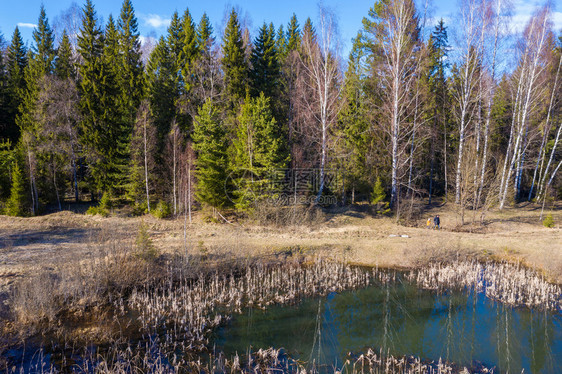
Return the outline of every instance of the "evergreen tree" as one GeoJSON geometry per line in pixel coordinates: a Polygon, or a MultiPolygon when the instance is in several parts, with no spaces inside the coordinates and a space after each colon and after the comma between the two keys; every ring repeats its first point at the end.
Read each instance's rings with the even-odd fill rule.
{"type": "Polygon", "coordinates": [[[173,60],[170,48],[164,37],[161,37],[155,48],[151,53],[147,67],[147,85],[151,111],[157,131],[159,143],[159,149],[162,149],[165,137],[168,133],[176,112],[176,103],[179,93],[177,83],[174,74],[174,68],[175,64],[173,60]]]}
{"type": "Polygon", "coordinates": [[[287,52],[287,41],[286,34],[284,30],[283,25],[280,25],[278,31],[277,30],[276,43],[275,41],[277,51],[279,56],[280,61],[286,54],[287,52]]]}
{"type": "Polygon", "coordinates": [[[340,146],[340,161],[346,183],[351,187],[347,190],[352,193],[352,204],[355,199],[355,191],[369,184],[366,161],[371,134],[369,134],[370,123],[368,118],[367,97],[366,97],[364,76],[365,72],[364,61],[365,57],[361,42],[361,33],[353,41],[353,46],[349,56],[343,91],[344,99],[344,106],[340,112],[339,121],[343,142],[339,142],[340,146]]]}
{"type": "Polygon", "coordinates": [[[448,138],[452,131],[449,127],[449,114],[450,110],[449,99],[449,92],[446,78],[448,45],[447,31],[443,20],[441,19],[432,33],[428,42],[429,56],[427,79],[428,99],[426,102],[426,111],[430,117],[429,122],[431,126],[429,149],[429,184],[428,188],[429,196],[429,203],[431,203],[431,198],[435,193],[437,187],[439,192],[446,192],[445,179],[447,165],[446,164],[448,151],[447,146],[449,142],[448,138]],[[438,153],[442,157],[435,157],[438,153]]]}
{"type": "Polygon", "coordinates": [[[103,138],[106,134],[103,122],[106,108],[103,102],[107,101],[105,97],[105,90],[103,86],[104,70],[102,55],[104,48],[103,34],[98,24],[97,16],[91,0],[87,0],[83,10],[82,24],[78,38],[78,52],[83,62],[79,65],[80,85],[80,105],[82,112],[81,130],[80,134],[85,156],[89,163],[88,169],[90,181],[90,187],[94,190],[104,189],[105,171],[103,167],[104,161],[103,148],[106,142],[103,138]]]}
{"type": "Polygon", "coordinates": [[[221,208],[228,205],[227,193],[229,188],[226,184],[227,180],[227,169],[228,165],[227,152],[227,144],[225,131],[220,120],[217,108],[212,104],[211,100],[207,100],[204,105],[200,108],[198,114],[194,120],[193,147],[197,154],[196,168],[197,184],[196,195],[199,201],[214,208],[221,208]]]}
{"type": "Polygon", "coordinates": [[[20,106],[23,100],[26,85],[24,73],[28,62],[27,57],[27,50],[24,44],[18,27],[16,25],[11,42],[7,50],[6,59],[6,68],[7,80],[5,97],[6,107],[5,111],[6,121],[4,125],[3,137],[8,138],[14,145],[20,139],[20,131],[19,127],[16,123],[16,117],[20,106]]]}
{"type": "Polygon", "coordinates": [[[187,94],[190,90],[192,81],[191,76],[192,65],[198,54],[198,37],[193,20],[189,11],[189,9],[186,9],[182,18],[182,31],[180,35],[182,49],[179,56],[179,64],[182,74],[184,85],[183,93],[187,94]]]}
{"type": "Polygon", "coordinates": [[[27,215],[27,200],[25,190],[23,171],[19,167],[18,163],[16,162],[12,170],[12,183],[10,196],[7,202],[6,209],[6,214],[12,216],[23,216],[27,215]]]}
{"type": "Polygon", "coordinates": [[[271,178],[276,170],[286,168],[289,160],[285,137],[273,116],[270,106],[270,99],[261,92],[258,98],[247,98],[241,109],[238,119],[238,126],[233,144],[234,150],[234,162],[233,169],[238,172],[238,185],[239,190],[235,192],[238,198],[237,207],[244,209],[254,202],[254,198],[259,200],[263,193],[270,193],[279,192],[271,188],[273,184],[271,178]]]}
{"type": "Polygon", "coordinates": [[[213,33],[213,29],[209,19],[206,13],[204,13],[201,18],[197,30],[197,44],[199,48],[200,53],[206,52],[210,55],[210,49],[214,41],[212,34],[213,33]]]}
{"type": "Polygon", "coordinates": [[[294,51],[298,49],[300,45],[300,31],[298,21],[296,16],[293,12],[293,14],[288,25],[287,34],[287,51],[294,51]]]}
{"type": "Polygon", "coordinates": [[[232,9],[227,26],[224,33],[222,49],[223,53],[222,65],[223,67],[225,85],[224,90],[225,101],[229,110],[234,111],[237,109],[239,104],[246,94],[247,86],[248,66],[245,56],[245,52],[241,29],[236,11],[232,9]]]}
{"type": "MultiPolygon", "coordinates": [[[[5,41],[3,36],[0,32],[0,145],[3,140],[8,140],[7,137],[8,130],[7,126],[8,122],[8,98],[7,91],[8,77],[5,62],[5,41]]],[[[0,197],[2,191],[0,189],[0,197]]]]}
{"type": "Polygon", "coordinates": [[[250,72],[251,92],[252,96],[257,97],[263,92],[267,97],[272,97],[275,101],[278,96],[280,70],[275,39],[275,30],[272,23],[268,26],[264,23],[260,29],[253,48],[250,59],[252,68],[250,72]]]}
{"type": "Polygon", "coordinates": [[[61,79],[67,79],[69,78],[74,80],[76,77],[76,72],[75,70],[72,52],[72,47],[66,30],[64,30],[63,34],[57,53],[57,57],[55,61],[55,66],[54,71],[56,76],[61,79]]]}
{"type": "Polygon", "coordinates": [[[52,73],[54,66],[53,64],[55,55],[53,32],[50,27],[46,15],[44,7],[42,5],[38,22],[38,26],[33,32],[33,38],[35,43],[29,54],[29,62],[24,72],[26,84],[26,89],[24,93],[19,115],[16,120],[19,126],[22,131],[28,131],[36,136],[37,129],[33,129],[34,122],[31,116],[37,100],[39,92],[39,80],[45,75],[52,73]]]}
{"type": "Polygon", "coordinates": [[[121,103],[125,114],[124,131],[130,134],[134,124],[137,110],[143,97],[144,72],[141,57],[139,34],[137,20],[132,5],[131,0],[124,0],[119,18],[117,23],[119,60],[117,66],[119,67],[118,82],[120,87],[121,103]]]}
{"type": "Polygon", "coordinates": [[[102,130],[101,135],[102,141],[99,149],[102,161],[97,165],[104,174],[98,176],[98,185],[105,192],[109,192],[113,196],[119,195],[126,188],[128,177],[129,155],[129,147],[132,125],[129,121],[132,102],[125,102],[123,96],[125,91],[123,75],[125,69],[122,58],[122,47],[120,43],[122,36],[118,30],[112,16],[110,14],[105,32],[101,75],[102,85],[101,100],[103,111],[100,125],[102,130]]]}

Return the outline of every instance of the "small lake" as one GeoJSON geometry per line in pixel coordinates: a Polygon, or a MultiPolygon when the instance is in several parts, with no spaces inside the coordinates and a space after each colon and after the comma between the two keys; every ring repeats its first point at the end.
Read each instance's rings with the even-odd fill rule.
{"type": "Polygon", "coordinates": [[[247,309],[241,314],[235,314],[229,324],[218,329],[214,337],[214,344],[227,355],[246,354],[251,343],[252,350],[271,347],[282,348],[293,358],[318,363],[331,368],[340,367],[350,351],[357,356],[370,347],[377,351],[382,350],[396,356],[413,355],[429,361],[442,359],[469,368],[493,368],[495,372],[519,373],[524,369],[525,373],[562,373],[562,314],[507,306],[487,299],[483,295],[463,292],[452,292],[444,294],[421,290],[406,282],[398,281],[385,286],[378,285],[358,290],[339,293],[331,293],[327,297],[308,299],[294,306],[272,306],[266,310],[256,309],[247,309]]]}

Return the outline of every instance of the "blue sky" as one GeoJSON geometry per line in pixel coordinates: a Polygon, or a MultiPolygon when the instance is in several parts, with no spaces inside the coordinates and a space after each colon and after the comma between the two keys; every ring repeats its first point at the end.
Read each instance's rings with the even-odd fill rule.
{"type": "MultiPolygon", "coordinates": [[[[142,36],[158,36],[165,32],[171,15],[176,9],[181,15],[188,6],[195,21],[199,20],[203,12],[207,12],[217,35],[222,29],[223,21],[228,10],[234,5],[242,11],[242,18],[246,19],[252,35],[256,36],[256,30],[265,22],[273,22],[276,26],[287,24],[293,12],[297,15],[301,26],[309,15],[314,22],[318,13],[318,2],[309,0],[283,0],[279,1],[263,0],[206,0],[181,1],[169,0],[133,0],[133,4],[139,23],[139,28],[142,36]]],[[[45,6],[50,23],[63,11],[70,7],[72,0],[1,0],[0,5],[0,31],[6,40],[10,40],[15,26],[19,24],[24,40],[31,43],[32,30],[37,21],[41,2],[45,6]]],[[[323,4],[333,10],[337,16],[344,56],[346,56],[351,46],[351,40],[361,27],[361,21],[373,4],[374,0],[324,0],[323,4]]],[[[454,0],[433,0],[430,4],[430,24],[442,16],[449,25],[454,18],[458,2],[454,0]]],[[[536,6],[545,2],[537,0],[513,0],[514,12],[512,24],[514,29],[521,29],[536,6]]],[[[117,17],[121,7],[121,0],[94,0],[94,5],[99,16],[106,20],[110,13],[117,17]]],[[[554,0],[554,22],[557,32],[562,28],[562,1],[554,0]]],[[[85,1],[79,0],[77,3],[80,9],[85,1]]],[[[424,4],[426,0],[416,0],[424,4]]]]}

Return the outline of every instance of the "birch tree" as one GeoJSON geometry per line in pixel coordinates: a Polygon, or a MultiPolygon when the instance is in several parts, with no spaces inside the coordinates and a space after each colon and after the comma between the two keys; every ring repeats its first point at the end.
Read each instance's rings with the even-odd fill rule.
{"type": "Polygon", "coordinates": [[[529,119],[537,109],[537,103],[543,95],[544,87],[541,78],[546,67],[544,56],[546,49],[551,27],[550,20],[550,8],[546,6],[534,13],[526,27],[522,38],[518,44],[520,56],[517,68],[513,75],[513,83],[516,87],[516,93],[510,135],[502,172],[499,201],[501,210],[505,205],[511,178],[514,174],[514,188],[517,196],[519,191],[523,160],[525,149],[524,143],[528,132],[529,119]]]}
{"type": "Polygon", "coordinates": [[[325,184],[325,169],[327,164],[330,140],[330,129],[336,123],[338,114],[341,108],[341,104],[339,99],[341,88],[341,78],[339,49],[335,15],[321,6],[320,11],[320,27],[318,41],[311,31],[305,31],[301,43],[302,52],[301,57],[301,64],[304,76],[304,83],[312,94],[303,96],[304,104],[310,116],[313,141],[319,145],[320,152],[319,171],[319,188],[317,192],[316,202],[321,198],[325,184]]]}
{"type": "Polygon", "coordinates": [[[391,208],[398,202],[403,167],[407,161],[406,147],[413,130],[407,119],[408,114],[415,103],[415,95],[411,94],[418,76],[419,62],[416,56],[420,48],[418,18],[413,0],[391,0],[378,2],[369,10],[369,18],[364,18],[363,22],[367,45],[373,55],[381,53],[381,61],[377,67],[379,74],[382,78],[384,88],[382,109],[389,120],[384,129],[390,134],[391,144],[392,173],[391,178],[391,208]]]}

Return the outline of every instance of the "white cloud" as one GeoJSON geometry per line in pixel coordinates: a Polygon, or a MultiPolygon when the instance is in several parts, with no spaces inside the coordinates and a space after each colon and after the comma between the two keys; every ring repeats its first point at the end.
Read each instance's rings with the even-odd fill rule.
{"type": "Polygon", "coordinates": [[[169,18],[164,18],[159,15],[155,14],[150,14],[148,15],[143,17],[146,24],[147,24],[155,28],[158,28],[169,25],[171,21],[169,18]]]}
{"type": "Polygon", "coordinates": [[[38,27],[37,24],[29,23],[20,22],[16,24],[18,27],[29,28],[36,28],[38,27]]]}
{"type": "MultiPolygon", "coordinates": [[[[513,13],[510,24],[512,32],[518,33],[522,32],[532,16],[538,8],[544,5],[543,1],[531,0],[516,0],[513,5],[513,13]]],[[[553,28],[556,33],[562,28],[562,11],[558,10],[556,5],[551,14],[551,20],[553,24],[553,28]]]]}

